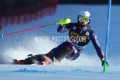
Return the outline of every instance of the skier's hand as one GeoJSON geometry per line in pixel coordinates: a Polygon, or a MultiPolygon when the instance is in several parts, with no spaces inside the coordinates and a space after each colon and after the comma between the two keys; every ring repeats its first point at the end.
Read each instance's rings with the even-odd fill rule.
{"type": "MultiPolygon", "coordinates": [[[[104,60],[105,62],[104,57],[102,60],[101,58],[102,63],[102,67],[104,64],[104,60]]],[[[109,64],[106,60],[106,66],[109,66],[109,64]]]]}
{"type": "MultiPolygon", "coordinates": [[[[109,66],[109,64],[106,60],[106,66],[109,66]]],[[[102,67],[104,65],[104,61],[102,61],[102,67]]]]}
{"type": "Polygon", "coordinates": [[[68,24],[72,21],[68,18],[64,18],[62,19],[58,22],[56,23],[59,24],[64,27],[64,25],[68,24]]]}

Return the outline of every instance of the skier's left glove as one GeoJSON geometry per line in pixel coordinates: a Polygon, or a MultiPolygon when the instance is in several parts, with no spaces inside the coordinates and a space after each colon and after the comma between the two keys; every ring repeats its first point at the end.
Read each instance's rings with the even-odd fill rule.
{"type": "MultiPolygon", "coordinates": [[[[104,64],[105,59],[103,58],[101,59],[102,63],[102,67],[104,64]]],[[[106,66],[109,66],[109,64],[106,60],[106,66]]]]}
{"type": "Polygon", "coordinates": [[[65,25],[70,23],[72,21],[68,18],[64,18],[62,19],[58,22],[56,23],[59,24],[64,27],[65,25]]]}

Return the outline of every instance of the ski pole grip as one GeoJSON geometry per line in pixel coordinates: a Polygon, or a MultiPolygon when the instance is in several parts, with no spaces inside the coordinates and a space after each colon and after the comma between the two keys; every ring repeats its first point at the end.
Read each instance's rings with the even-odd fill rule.
{"type": "Polygon", "coordinates": [[[62,25],[67,24],[71,22],[71,19],[67,18],[65,18],[61,19],[58,23],[57,21],[56,24],[61,24],[62,25]]]}

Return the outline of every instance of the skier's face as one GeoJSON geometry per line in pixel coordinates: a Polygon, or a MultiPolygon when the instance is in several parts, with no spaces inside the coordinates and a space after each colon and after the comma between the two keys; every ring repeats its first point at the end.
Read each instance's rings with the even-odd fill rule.
{"type": "Polygon", "coordinates": [[[79,22],[79,25],[82,27],[86,27],[88,24],[88,22],[82,21],[84,22],[79,22]]]}
{"type": "Polygon", "coordinates": [[[89,18],[83,17],[84,16],[79,16],[79,25],[82,27],[86,27],[87,26],[89,22],[89,18]]]}

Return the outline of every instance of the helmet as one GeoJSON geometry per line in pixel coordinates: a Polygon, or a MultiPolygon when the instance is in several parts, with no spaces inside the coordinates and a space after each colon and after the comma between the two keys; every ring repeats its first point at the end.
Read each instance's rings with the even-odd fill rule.
{"type": "Polygon", "coordinates": [[[86,11],[81,11],[78,15],[78,23],[80,21],[80,17],[83,17],[87,19],[90,24],[90,21],[91,17],[90,12],[86,11]]]}

